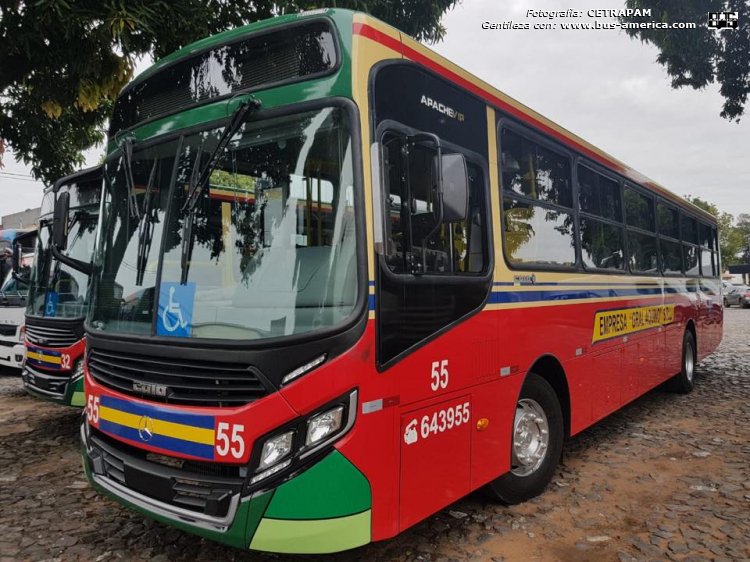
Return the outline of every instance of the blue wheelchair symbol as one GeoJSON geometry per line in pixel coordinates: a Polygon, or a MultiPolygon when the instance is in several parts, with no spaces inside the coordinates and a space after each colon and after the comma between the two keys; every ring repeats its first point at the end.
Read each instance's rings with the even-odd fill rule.
{"type": "Polygon", "coordinates": [[[49,317],[55,317],[56,315],[59,297],[57,292],[51,291],[47,293],[44,311],[44,316],[49,317]]]}
{"type": "Polygon", "coordinates": [[[195,283],[189,283],[182,285],[178,283],[168,282],[161,284],[159,296],[159,305],[157,323],[157,335],[180,337],[190,337],[192,322],[193,307],[195,295],[195,283]]]}

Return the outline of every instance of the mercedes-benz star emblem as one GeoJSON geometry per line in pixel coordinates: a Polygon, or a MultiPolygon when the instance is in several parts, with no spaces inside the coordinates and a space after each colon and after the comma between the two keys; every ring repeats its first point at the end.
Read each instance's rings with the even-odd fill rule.
{"type": "Polygon", "coordinates": [[[142,416],[139,421],[138,430],[139,437],[142,441],[147,442],[153,437],[153,421],[150,417],[146,416],[142,416]]]}

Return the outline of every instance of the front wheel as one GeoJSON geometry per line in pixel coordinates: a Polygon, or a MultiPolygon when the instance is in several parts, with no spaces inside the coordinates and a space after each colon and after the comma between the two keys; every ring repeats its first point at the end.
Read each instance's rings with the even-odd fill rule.
{"type": "Polygon", "coordinates": [[[697,356],[695,339],[691,331],[686,330],[683,337],[681,371],[670,380],[668,388],[672,391],[677,393],[686,394],[692,391],[694,387],[694,379],[696,360],[697,356]]]}
{"type": "Polygon", "coordinates": [[[729,302],[728,301],[725,297],[723,300],[724,307],[729,308],[730,306],[729,302]]]}
{"type": "Polygon", "coordinates": [[[491,496],[509,505],[520,503],[540,494],[551,480],[561,456],[564,437],[564,428],[562,410],[555,391],[545,379],[534,373],[529,373],[523,385],[517,405],[513,425],[510,455],[511,459],[511,470],[488,485],[487,489],[491,496]]]}

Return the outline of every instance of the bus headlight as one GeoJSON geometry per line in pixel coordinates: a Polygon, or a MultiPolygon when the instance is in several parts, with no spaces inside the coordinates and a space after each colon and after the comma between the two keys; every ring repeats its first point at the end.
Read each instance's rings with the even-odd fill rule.
{"type": "Polygon", "coordinates": [[[358,390],[354,389],[305,416],[292,421],[265,438],[258,441],[251,456],[250,467],[250,476],[245,486],[244,494],[249,494],[256,488],[256,484],[262,483],[274,476],[275,481],[301,469],[319,454],[323,454],[336,441],[342,437],[353,427],[357,411],[358,390]]]}
{"type": "Polygon", "coordinates": [[[321,441],[330,435],[338,431],[342,425],[344,406],[339,406],[330,410],[310,418],[307,424],[307,432],[305,444],[307,446],[313,445],[321,441]]]}
{"type": "Polygon", "coordinates": [[[278,435],[267,440],[263,445],[259,465],[259,470],[264,470],[275,464],[287,456],[291,453],[294,431],[288,431],[288,432],[278,435]]]}
{"type": "Polygon", "coordinates": [[[84,373],[84,362],[83,358],[80,358],[75,364],[74,369],[73,369],[71,378],[74,379],[81,377],[84,373]]]}

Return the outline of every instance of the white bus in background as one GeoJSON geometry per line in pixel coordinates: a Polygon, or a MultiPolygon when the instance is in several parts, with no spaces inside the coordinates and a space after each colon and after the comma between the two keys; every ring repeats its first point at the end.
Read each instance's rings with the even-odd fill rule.
{"type": "Polygon", "coordinates": [[[20,375],[25,355],[24,342],[25,329],[24,324],[25,312],[29,287],[28,277],[33,261],[36,231],[30,231],[19,235],[12,243],[13,253],[13,270],[6,273],[4,278],[0,280],[0,370],[7,368],[16,369],[20,375]]]}

